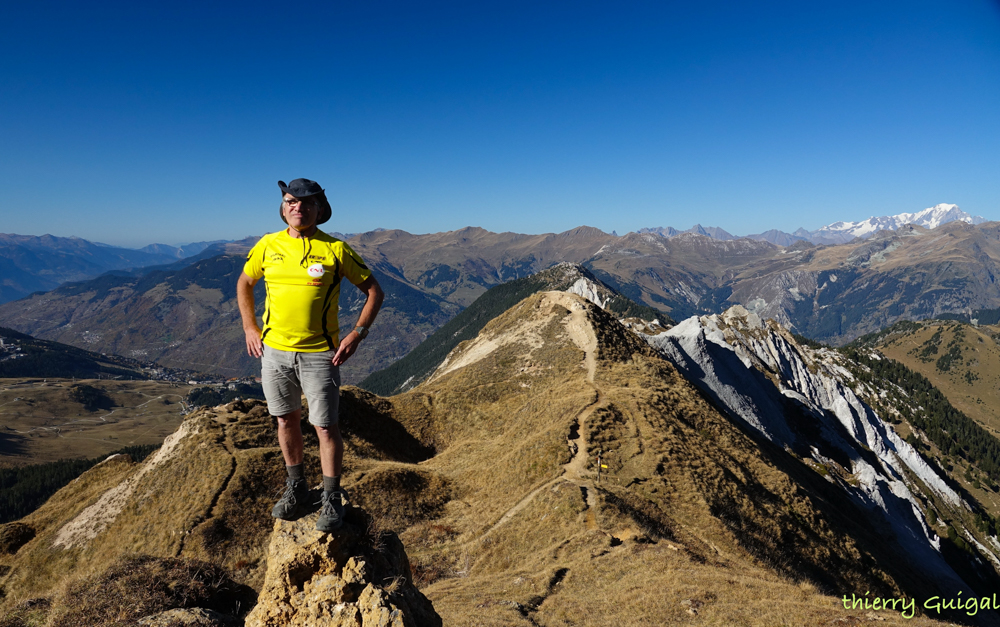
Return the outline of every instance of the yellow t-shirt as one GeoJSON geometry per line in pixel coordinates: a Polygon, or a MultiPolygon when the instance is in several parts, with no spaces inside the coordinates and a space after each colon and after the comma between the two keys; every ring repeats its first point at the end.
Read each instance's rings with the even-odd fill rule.
{"type": "Polygon", "coordinates": [[[345,277],[355,285],[359,285],[371,276],[371,272],[357,254],[345,243],[321,231],[308,238],[293,238],[284,230],[263,236],[249,253],[243,271],[255,280],[264,277],[267,295],[263,320],[262,341],[270,347],[286,351],[317,352],[335,349],[339,344],[338,304],[341,278],[345,277]]]}

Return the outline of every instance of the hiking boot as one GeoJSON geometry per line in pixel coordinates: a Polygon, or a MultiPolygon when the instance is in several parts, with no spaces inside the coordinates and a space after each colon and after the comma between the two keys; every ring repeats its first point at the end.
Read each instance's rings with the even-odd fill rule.
{"type": "Polygon", "coordinates": [[[330,532],[336,530],[342,525],[344,516],[344,507],[341,492],[337,491],[331,493],[324,491],[322,497],[320,514],[317,520],[316,529],[323,532],[330,532]]]}
{"type": "Polygon", "coordinates": [[[286,488],[281,498],[277,503],[272,510],[272,517],[285,520],[292,520],[298,512],[300,505],[306,502],[309,489],[304,479],[296,480],[289,478],[286,481],[286,488]]]}

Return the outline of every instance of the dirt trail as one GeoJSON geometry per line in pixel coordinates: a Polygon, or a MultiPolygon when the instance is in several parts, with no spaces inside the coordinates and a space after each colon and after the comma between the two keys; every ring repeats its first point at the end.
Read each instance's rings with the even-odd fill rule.
{"type": "Polygon", "coordinates": [[[184,552],[190,532],[216,516],[218,512],[218,502],[227,489],[237,469],[237,463],[235,455],[235,446],[227,420],[216,417],[216,422],[222,426],[223,434],[223,447],[230,456],[228,474],[214,495],[203,517],[198,521],[182,536],[174,557],[180,557],[184,552]]]}
{"type": "Polygon", "coordinates": [[[590,478],[594,473],[587,469],[589,446],[586,427],[587,420],[597,408],[604,404],[604,397],[599,387],[595,384],[597,340],[593,327],[587,319],[586,311],[576,298],[565,292],[549,292],[544,295],[552,302],[563,306],[570,310],[569,320],[565,324],[571,340],[585,353],[584,364],[587,372],[586,382],[595,392],[594,400],[582,409],[575,418],[575,427],[567,441],[573,453],[569,462],[563,465],[563,474],[536,488],[503,514],[500,519],[478,538],[480,542],[522,510],[540,493],[558,483],[565,481],[579,487],[587,505],[586,520],[586,529],[597,529],[595,488],[590,478]]]}

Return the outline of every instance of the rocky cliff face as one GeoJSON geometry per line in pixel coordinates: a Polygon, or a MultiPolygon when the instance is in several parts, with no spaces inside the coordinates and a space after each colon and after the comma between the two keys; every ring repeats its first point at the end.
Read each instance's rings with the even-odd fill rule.
{"type": "MultiPolygon", "coordinates": [[[[896,386],[890,381],[861,381],[850,372],[858,367],[838,352],[824,348],[813,349],[799,345],[789,332],[773,321],[766,322],[739,305],[719,315],[689,318],[664,333],[646,338],[727,413],[750,430],[819,471],[867,513],[867,518],[891,537],[897,553],[908,558],[913,566],[942,585],[974,595],[978,576],[970,577],[963,560],[947,559],[938,528],[927,521],[937,521],[933,508],[953,512],[955,520],[967,520],[974,509],[940,473],[861,397],[881,399],[896,386]]],[[[958,524],[964,537],[978,547],[977,563],[1000,565],[1000,555],[995,538],[966,522],[958,524]]],[[[986,567],[990,577],[996,577],[992,567],[986,567]]]]}
{"type": "Polygon", "coordinates": [[[650,338],[651,343],[665,353],[694,382],[733,415],[774,444],[829,472],[829,477],[898,538],[901,553],[908,554],[933,578],[958,587],[963,583],[940,555],[940,539],[926,524],[921,505],[909,487],[921,484],[954,506],[961,506],[961,498],[925,460],[850,389],[854,379],[840,363],[839,355],[829,350],[810,351],[797,345],[789,333],[772,321],[767,323],[738,305],[719,315],[687,319],[665,333],[650,338]]]}

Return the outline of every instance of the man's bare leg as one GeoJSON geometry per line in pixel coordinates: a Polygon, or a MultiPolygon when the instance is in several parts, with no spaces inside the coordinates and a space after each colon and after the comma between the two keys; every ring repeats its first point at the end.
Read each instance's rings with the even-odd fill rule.
{"type": "Polygon", "coordinates": [[[342,469],[344,446],[339,426],[335,424],[329,427],[316,427],[316,431],[319,441],[320,456],[323,475],[326,477],[340,477],[342,469]]]}
{"type": "Polygon", "coordinates": [[[286,466],[295,466],[303,463],[303,441],[300,423],[301,417],[301,410],[296,410],[288,414],[277,417],[278,425],[278,438],[286,466]]]}

